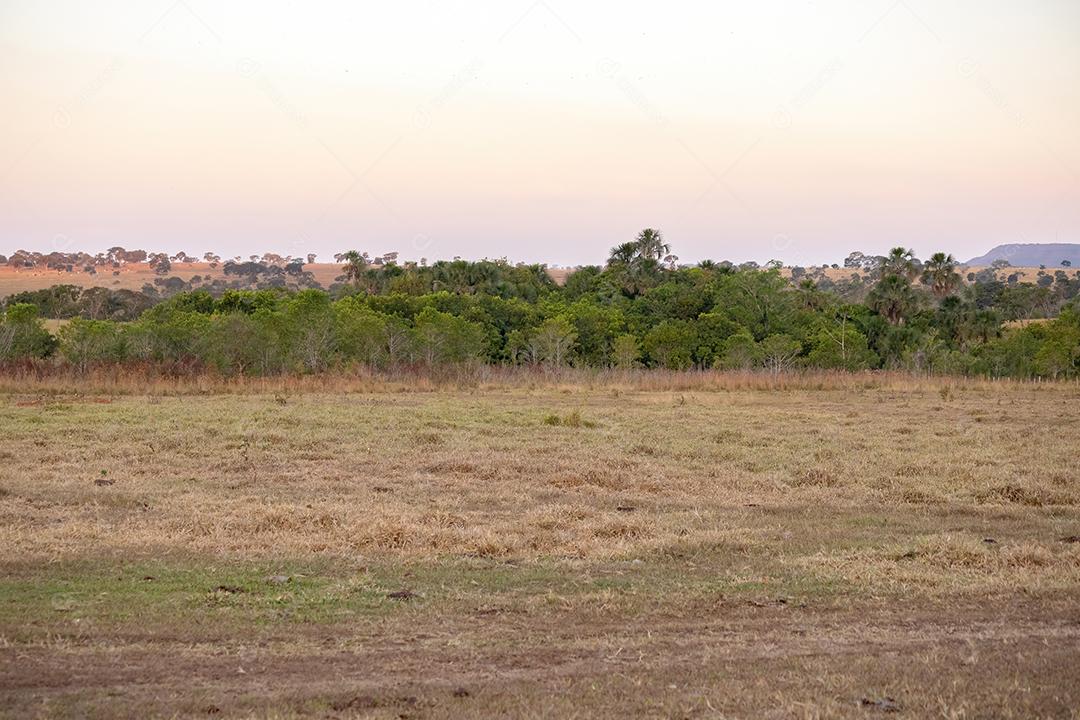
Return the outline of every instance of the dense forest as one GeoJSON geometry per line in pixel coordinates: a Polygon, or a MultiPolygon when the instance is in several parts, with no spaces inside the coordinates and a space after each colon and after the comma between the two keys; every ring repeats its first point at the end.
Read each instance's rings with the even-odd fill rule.
{"type": "Polygon", "coordinates": [[[148,363],[190,371],[212,369],[228,375],[326,371],[360,363],[376,367],[457,365],[480,362],[555,366],[761,369],[776,372],[802,367],[858,370],[879,368],[989,376],[1072,378],[1080,373],[1080,272],[1066,268],[1039,274],[1038,283],[1018,282],[1004,266],[961,277],[953,257],[939,252],[922,263],[908,249],[896,248],[883,258],[853,254],[844,265],[863,271],[841,281],[831,281],[824,272],[704,261],[692,267],[680,266],[659,232],[647,228],[635,240],[613,248],[606,265],[576,269],[560,287],[540,265],[513,265],[504,261],[442,261],[431,265],[371,259],[357,252],[343,253],[341,280],[329,289],[306,287],[302,260],[270,274],[278,280],[258,290],[242,286],[268,271],[260,262],[232,263],[238,284],[198,288],[150,288],[142,293],[65,285],[9,297],[0,316],[0,362],[67,363],[81,370],[105,364],[148,363]],[[42,318],[68,318],[54,336],[46,330],[42,318]]]}

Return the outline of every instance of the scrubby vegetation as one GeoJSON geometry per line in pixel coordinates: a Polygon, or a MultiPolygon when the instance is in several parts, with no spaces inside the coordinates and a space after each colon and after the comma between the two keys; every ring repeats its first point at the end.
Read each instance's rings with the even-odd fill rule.
{"type": "MultiPolygon", "coordinates": [[[[143,293],[62,287],[9,297],[0,328],[0,360],[10,362],[55,358],[81,369],[109,363],[138,363],[242,375],[319,372],[359,365],[388,369],[407,365],[430,367],[481,363],[559,366],[753,369],[778,373],[795,368],[856,370],[883,369],[1021,378],[1071,378],[1080,373],[1080,272],[1045,274],[1034,284],[998,280],[999,267],[964,282],[952,257],[939,252],[923,264],[902,247],[883,257],[850,256],[845,263],[866,273],[838,283],[796,267],[787,277],[779,267],[703,262],[693,267],[679,266],[658,231],[644,230],[637,240],[614,248],[606,266],[578,268],[561,287],[539,266],[514,266],[504,261],[444,261],[427,266],[346,252],[341,281],[329,290],[284,286],[253,290],[219,287],[182,292],[160,301],[143,293]],[[39,317],[71,318],[54,337],[44,330],[39,317]]],[[[303,277],[301,261],[279,270],[282,276],[303,277]]]]}

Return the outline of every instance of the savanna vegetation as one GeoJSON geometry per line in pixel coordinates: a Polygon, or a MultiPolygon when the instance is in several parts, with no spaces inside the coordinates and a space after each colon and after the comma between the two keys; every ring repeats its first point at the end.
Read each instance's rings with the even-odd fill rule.
{"type": "Polygon", "coordinates": [[[128,395],[63,390],[50,379],[0,385],[0,716],[7,717],[742,717],[1075,717],[1080,703],[1080,476],[1080,391],[1075,384],[914,377],[910,374],[525,371],[481,366],[488,379],[466,388],[390,380],[374,371],[361,383],[328,373],[254,378],[229,394],[207,393],[201,378],[162,379],[128,395]]]}
{"type": "MultiPolygon", "coordinates": [[[[838,283],[796,267],[785,276],[779,267],[707,262],[681,267],[658,231],[647,229],[634,241],[614,248],[605,267],[581,267],[558,286],[540,266],[515,266],[503,261],[444,261],[428,266],[382,258],[375,262],[357,252],[343,253],[341,282],[329,290],[282,285],[257,289],[218,287],[163,295],[62,286],[8,297],[0,328],[0,362],[52,360],[82,370],[101,365],[150,364],[172,371],[212,370],[227,375],[310,373],[361,366],[380,368],[461,366],[480,363],[558,367],[786,370],[800,368],[856,370],[899,369],[923,373],[1025,378],[1073,378],[1080,372],[1080,271],[1043,273],[1036,284],[997,279],[1005,264],[963,281],[951,256],[938,252],[923,263],[902,247],[885,257],[851,256],[845,263],[864,272],[838,283]],[[55,336],[45,331],[40,318],[70,318],[55,336]]],[[[279,277],[303,277],[301,260],[276,270],[279,277]]],[[[259,270],[260,263],[234,264],[238,275],[259,270]]]]}
{"type": "Polygon", "coordinates": [[[709,263],[681,267],[657,231],[614,249],[605,267],[582,268],[557,285],[543,267],[457,261],[420,265],[343,253],[341,280],[328,289],[312,287],[297,261],[262,287],[256,260],[227,286],[144,293],[60,287],[7,298],[0,331],[0,717],[536,717],[853,717],[895,712],[917,717],[1078,717],[1080,586],[1080,385],[1080,322],[1075,275],[1029,285],[990,275],[964,280],[947,254],[920,262],[901,247],[883,258],[850,257],[860,271],[840,283],[808,270],[709,263]]]}

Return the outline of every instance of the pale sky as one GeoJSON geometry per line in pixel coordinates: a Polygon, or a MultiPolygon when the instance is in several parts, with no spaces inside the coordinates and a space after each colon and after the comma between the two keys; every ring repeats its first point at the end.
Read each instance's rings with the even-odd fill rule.
{"type": "Polygon", "coordinates": [[[942,249],[965,259],[1004,242],[1080,242],[1080,4],[1074,0],[884,0],[788,2],[518,2],[281,2],[0,0],[0,250],[101,250],[114,245],[187,253],[329,255],[353,248],[378,254],[396,249],[403,258],[498,257],[557,265],[603,263],[609,248],[648,226],[661,228],[682,260],[782,260],[791,265],[841,261],[849,251],[881,252],[901,243],[923,256],[942,249]]]}

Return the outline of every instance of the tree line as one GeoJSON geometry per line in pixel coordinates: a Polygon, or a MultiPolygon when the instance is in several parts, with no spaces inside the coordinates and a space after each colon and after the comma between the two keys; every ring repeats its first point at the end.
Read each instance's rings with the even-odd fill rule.
{"type": "Polygon", "coordinates": [[[541,266],[510,265],[504,261],[447,261],[427,266],[370,261],[360,253],[343,253],[343,277],[332,290],[284,288],[181,292],[144,309],[131,321],[79,315],[51,335],[41,321],[41,307],[29,302],[8,302],[0,324],[0,361],[50,358],[84,369],[103,364],[146,363],[212,369],[231,375],[319,372],[359,364],[385,368],[407,365],[430,367],[479,363],[555,366],[761,369],[776,372],[802,367],[860,370],[881,368],[993,376],[1069,378],[1080,374],[1080,275],[1064,276],[1047,285],[1023,285],[1053,299],[1037,310],[1055,317],[1010,328],[1017,286],[993,280],[964,284],[952,257],[940,252],[921,263],[909,249],[897,248],[879,260],[863,280],[859,296],[822,288],[823,281],[793,273],[789,278],[774,264],[764,268],[707,262],[681,267],[659,231],[645,230],[635,240],[613,248],[606,265],[578,269],[559,287],[541,266]]]}

